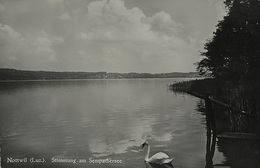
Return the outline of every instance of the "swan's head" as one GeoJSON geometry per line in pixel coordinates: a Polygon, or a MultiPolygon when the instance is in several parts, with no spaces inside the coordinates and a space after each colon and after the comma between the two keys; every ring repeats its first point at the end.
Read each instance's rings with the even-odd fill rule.
{"type": "Polygon", "coordinates": [[[146,141],[140,146],[143,148],[147,145],[147,147],[149,143],[146,141]]]}

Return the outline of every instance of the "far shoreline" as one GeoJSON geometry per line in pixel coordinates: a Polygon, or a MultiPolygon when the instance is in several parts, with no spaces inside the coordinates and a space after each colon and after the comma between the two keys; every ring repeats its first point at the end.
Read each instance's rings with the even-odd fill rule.
{"type": "Polygon", "coordinates": [[[199,78],[201,77],[198,72],[183,72],[161,73],[138,73],[134,72],[126,73],[121,73],[99,72],[67,72],[45,71],[30,71],[18,70],[14,69],[0,68],[0,81],[44,81],[49,80],[47,81],[60,80],[76,80],[97,79],[104,79],[102,80],[111,79],[143,79],[164,78],[199,78]]]}
{"type": "Polygon", "coordinates": [[[99,81],[104,80],[104,81],[107,80],[142,80],[146,79],[144,80],[162,79],[188,79],[193,80],[200,79],[204,79],[204,77],[171,77],[167,78],[114,78],[98,79],[37,79],[33,80],[35,79],[29,80],[31,79],[27,80],[0,80],[0,83],[17,82],[53,82],[51,81],[55,82],[72,81],[84,81],[91,80],[89,81],[94,80],[101,80],[99,81]]]}

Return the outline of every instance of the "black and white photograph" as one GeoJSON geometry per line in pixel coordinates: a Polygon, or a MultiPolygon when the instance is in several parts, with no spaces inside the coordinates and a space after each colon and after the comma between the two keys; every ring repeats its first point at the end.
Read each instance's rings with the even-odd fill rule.
{"type": "Polygon", "coordinates": [[[0,0],[0,168],[260,168],[260,0],[0,0]]]}

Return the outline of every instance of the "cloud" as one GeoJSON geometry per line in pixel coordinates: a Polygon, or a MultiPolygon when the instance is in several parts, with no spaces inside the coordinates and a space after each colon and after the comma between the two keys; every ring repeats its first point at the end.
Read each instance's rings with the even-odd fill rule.
{"type": "Polygon", "coordinates": [[[149,18],[149,23],[151,26],[151,30],[152,30],[159,33],[160,34],[164,34],[170,36],[177,35],[180,30],[181,32],[181,27],[182,27],[180,23],[176,23],[176,22],[172,20],[170,15],[164,12],[158,12],[160,13],[156,13],[153,17],[149,18]]]}
{"type": "MultiPolygon", "coordinates": [[[[96,38],[100,39],[102,37],[111,39],[116,40],[120,40],[122,39],[127,40],[150,41],[164,41],[171,40],[167,37],[178,33],[181,24],[177,23],[172,20],[170,15],[164,12],[160,12],[151,17],[146,17],[141,10],[137,8],[127,9],[125,6],[123,1],[119,0],[112,0],[108,2],[105,0],[101,1],[97,1],[90,3],[88,7],[88,11],[86,21],[88,24],[86,25],[91,34],[95,34],[96,38]]],[[[87,34],[86,32],[83,33],[87,34]]],[[[173,39],[177,40],[176,38],[173,39]]]]}
{"type": "Polygon", "coordinates": [[[92,36],[93,35],[89,34],[83,32],[79,32],[81,33],[76,34],[75,38],[76,36],[76,39],[83,40],[88,40],[92,38],[92,36]]]}
{"type": "Polygon", "coordinates": [[[56,46],[64,42],[64,39],[60,37],[52,36],[47,35],[44,31],[40,32],[39,35],[35,36],[30,35],[24,36],[15,30],[11,27],[7,25],[0,24],[0,43],[5,47],[1,52],[2,57],[0,63],[2,67],[6,66],[11,67],[21,66],[26,69],[33,69],[37,68],[42,69],[47,68],[48,64],[52,63],[56,58],[55,46],[56,46]]]}
{"type": "MultiPolygon", "coordinates": [[[[75,52],[84,48],[88,50],[88,57],[94,57],[102,62],[102,68],[107,71],[124,71],[128,72],[130,71],[155,72],[159,69],[163,71],[169,71],[169,63],[176,64],[174,61],[177,55],[180,61],[186,57],[186,55],[181,58],[182,52],[187,53],[195,48],[190,47],[191,43],[180,38],[179,33],[181,32],[182,24],[175,22],[168,13],[164,12],[155,13],[152,17],[148,17],[139,9],[135,7],[131,9],[126,8],[122,0],[104,0],[102,1],[95,1],[90,3],[87,8],[87,13],[83,21],[84,29],[75,33],[75,43],[78,44],[79,48],[75,49],[75,52]],[[159,68],[163,64],[167,65],[167,68],[159,68]],[[156,69],[151,68],[156,66],[156,69]]],[[[193,64],[191,63],[196,60],[191,60],[188,64],[193,64]]]]}
{"type": "MultiPolygon", "coordinates": [[[[135,7],[128,8],[123,0],[106,0],[86,2],[78,1],[71,3],[68,1],[56,0],[58,1],[47,1],[41,2],[42,9],[36,2],[29,5],[27,1],[23,6],[26,6],[26,10],[12,11],[16,14],[5,13],[4,17],[10,17],[10,21],[6,23],[3,33],[5,33],[1,39],[1,43],[15,43],[11,46],[5,47],[3,53],[6,61],[2,61],[1,65],[7,67],[15,67],[21,69],[26,69],[30,68],[35,69],[40,68],[59,70],[90,71],[106,71],[131,72],[135,71],[140,72],[152,72],[190,71],[194,70],[193,63],[197,61],[198,49],[198,37],[192,36],[195,40],[191,42],[188,36],[191,34],[183,32],[186,25],[175,21],[171,15],[164,11],[154,13],[148,16],[139,8],[135,7]],[[32,66],[34,61],[41,66],[32,66]],[[17,58],[10,61],[8,58],[17,58]],[[18,16],[21,20],[17,21],[18,16]],[[40,13],[35,12],[40,10],[40,13]],[[82,51],[85,51],[84,55],[82,51]]],[[[10,3],[4,4],[9,11],[14,4],[10,3]]]]}
{"type": "Polygon", "coordinates": [[[71,18],[69,14],[67,13],[65,13],[63,14],[58,17],[59,19],[64,21],[67,20],[71,20],[71,18]]]}
{"type": "Polygon", "coordinates": [[[137,8],[128,9],[124,6],[124,2],[120,0],[112,0],[108,2],[105,0],[101,1],[97,1],[90,3],[88,7],[88,11],[86,21],[88,23],[87,27],[91,34],[95,34],[96,38],[100,39],[103,37],[106,39],[120,40],[122,39],[127,40],[132,39],[149,38],[153,36],[149,30],[149,25],[142,23],[142,19],[146,17],[145,16],[142,11],[137,8]]]}
{"type": "Polygon", "coordinates": [[[0,22],[0,43],[1,45],[5,45],[14,44],[18,42],[23,41],[23,39],[20,33],[16,32],[14,29],[7,25],[1,24],[0,22]]]}

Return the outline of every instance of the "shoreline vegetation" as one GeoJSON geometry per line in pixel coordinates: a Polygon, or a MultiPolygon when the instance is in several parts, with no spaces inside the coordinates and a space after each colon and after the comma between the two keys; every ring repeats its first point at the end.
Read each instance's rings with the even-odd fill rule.
{"type": "MultiPolygon", "coordinates": [[[[234,108],[242,110],[247,114],[253,115],[257,117],[252,118],[247,117],[247,115],[236,114],[231,110],[212,104],[216,127],[216,133],[220,135],[224,132],[231,133],[232,138],[218,138],[217,144],[219,152],[220,150],[227,159],[223,164],[236,168],[246,167],[251,168],[259,167],[260,163],[259,159],[260,155],[260,143],[258,139],[250,140],[235,138],[233,135],[238,135],[242,134],[247,135],[253,135],[260,136],[260,123],[259,119],[260,115],[260,82],[251,80],[241,81],[231,81],[213,78],[206,78],[199,80],[192,80],[175,83],[171,85],[169,89],[174,92],[177,93],[185,94],[189,92],[194,92],[205,95],[229,105],[234,108]]],[[[205,100],[198,98],[196,110],[205,115],[206,109],[205,100]]]]}
{"type": "Polygon", "coordinates": [[[197,72],[191,72],[185,73],[181,72],[163,73],[154,73],[156,74],[148,73],[137,73],[133,72],[129,73],[119,73],[97,72],[67,72],[45,71],[36,71],[20,70],[4,68],[0,68],[0,81],[19,80],[47,80],[68,79],[120,79],[141,78],[196,78],[200,77],[199,73],[197,72]]]}
{"type": "MultiPolygon", "coordinates": [[[[243,110],[248,114],[254,115],[260,117],[260,82],[250,81],[242,81],[238,82],[228,81],[218,79],[210,78],[194,80],[180,82],[170,85],[170,90],[177,93],[197,92],[198,94],[208,95],[214,99],[230,105],[235,108],[243,110]]],[[[255,133],[260,135],[260,121],[252,119],[239,115],[233,115],[231,111],[220,107],[214,106],[214,113],[216,117],[217,122],[219,122],[219,132],[224,130],[228,131],[237,132],[255,133]],[[222,122],[226,119],[225,123],[222,122]]],[[[197,108],[201,111],[205,111],[205,106],[202,100],[197,108]]]]}

